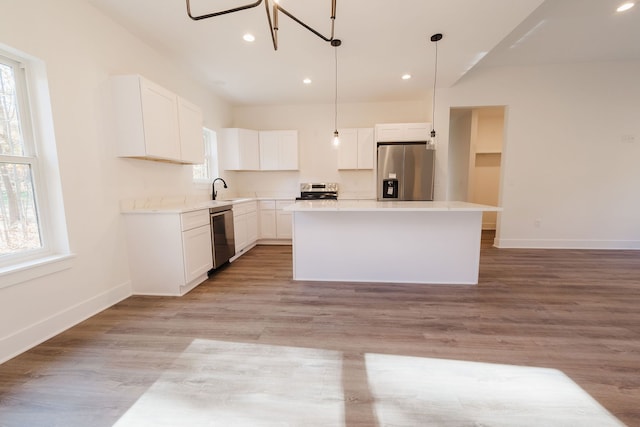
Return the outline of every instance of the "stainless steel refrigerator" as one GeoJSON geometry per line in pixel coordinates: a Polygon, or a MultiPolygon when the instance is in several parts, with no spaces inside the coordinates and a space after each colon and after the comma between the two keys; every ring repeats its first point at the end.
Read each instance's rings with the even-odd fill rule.
{"type": "Polygon", "coordinates": [[[377,199],[383,201],[433,201],[435,166],[435,150],[427,148],[426,142],[409,142],[405,143],[377,143],[377,199]]]}

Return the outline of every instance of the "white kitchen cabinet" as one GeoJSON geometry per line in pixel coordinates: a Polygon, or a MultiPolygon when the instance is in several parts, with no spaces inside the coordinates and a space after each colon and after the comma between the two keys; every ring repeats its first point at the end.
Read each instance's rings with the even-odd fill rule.
{"type": "Polygon", "coordinates": [[[260,224],[259,237],[262,243],[279,244],[290,244],[292,236],[292,217],[291,212],[283,210],[286,206],[293,204],[294,200],[261,200],[259,203],[259,212],[260,224]]]}
{"type": "Polygon", "coordinates": [[[234,229],[235,247],[236,253],[232,260],[234,260],[255,246],[257,239],[257,202],[253,201],[246,202],[233,204],[234,229]]]}
{"type": "Polygon", "coordinates": [[[182,162],[192,164],[203,164],[205,161],[204,153],[203,130],[203,117],[202,112],[199,107],[178,96],[178,111],[180,144],[180,158],[182,162]]]}
{"type": "Polygon", "coordinates": [[[226,128],[218,130],[218,142],[222,147],[222,151],[225,153],[223,165],[225,170],[240,170],[238,171],[256,170],[260,170],[260,159],[259,136],[258,131],[238,128],[226,128]]]}
{"type": "Polygon", "coordinates": [[[182,232],[183,248],[183,254],[185,273],[185,283],[190,283],[196,280],[213,268],[212,259],[211,230],[209,224],[193,229],[182,232]]]}
{"type": "Polygon", "coordinates": [[[275,200],[261,200],[259,203],[259,220],[260,225],[259,230],[259,235],[260,239],[276,239],[276,221],[275,200]]]}
{"type": "Polygon", "coordinates": [[[276,239],[292,239],[292,212],[283,210],[284,208],[294,203],[294,201],[290,201],[278,200],[276,203],[276,239]]]}
{"type": "Polygon", "coordinates": [[[298,134],[296,130],[275,130],[273,131],[259,131],[260,170],[298,170],[298,134]]]}
{"type": "Polygon", "coordinates": [[[117,156],[128,157],[187,164],[202,163],[204,158],[204,145],[202,135],[202,114],[199,108],[166,89],[138,75],[124,75],[111,77],[111,86],[117,149],[117,156]]]}
{"type": "Polygon", "coordinates": [[[374,128],[361,128],[357,129],[339,129],[340,143],[338,150],[338,169],[349,169],[353,170],[364,169],[373,169],[374,165],[374,153],[375,149],[374,136],[374,128]]]}
{"type": "Polygon", "coordinates": [[[247,236],[249,244],[253,245],[258,239],[258,220],[257,207],[254,211],[247,213],[247,236]]]}
{"type": "Polygon", "coordinates": [[[375,127],[375,140],[378,142],[401,142],[422,141],[426,141],[430,139],[431,123],[397,123],[393,124],[377,124],[375,127]]]}
{"type": "Polygon", "coordinates": [[[209,209],[204,209],[185,213],[157,213],[145,212],[124,214],[130,263],[131,282],[133,294],[144,295],[167,295],[178,296],[183,295],[207,279],[207,274],[213,267],[209,209]]]}

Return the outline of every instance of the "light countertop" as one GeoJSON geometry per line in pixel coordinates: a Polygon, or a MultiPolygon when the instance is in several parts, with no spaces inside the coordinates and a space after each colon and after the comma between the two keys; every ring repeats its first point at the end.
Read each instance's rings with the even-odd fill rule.
{"type": "Polygon", "coordinates": [[[502,208],[493,206],[457,201],[392,201],[360,200],[312,200],[310,201],[298,201],[285,209],[293,212],[316,211],[350,211],[354,212],[408,211],[486,211],[497,212],[502,211],[502,208]]]}
{"type": "Polygon", "coordinates": [[[270,200],[283,200],[294,201],[295,197],[238,197],[216,200],[192,200],[188,198],[172,198],[152,200],[138,200],[123,202],[121,204],[121,213],[126,214],[160,213],[173,214],[179,214],[198,210],[202,210],[224,206],[230,206],[241,203],[253,201],[270,200]]]}

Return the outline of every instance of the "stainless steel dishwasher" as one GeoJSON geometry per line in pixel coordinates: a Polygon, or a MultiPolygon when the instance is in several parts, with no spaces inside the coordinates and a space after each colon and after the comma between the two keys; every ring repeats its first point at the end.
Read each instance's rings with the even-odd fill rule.
{"type": "Polygon", "coordinates": [[[230,206],[222,206],[218,207],[210,208],[210,216],[212,239],[212,245],[213,267],[214,269],[218,268],[235,255],[235,242],[234,235],[233,214],[230,206]]]}

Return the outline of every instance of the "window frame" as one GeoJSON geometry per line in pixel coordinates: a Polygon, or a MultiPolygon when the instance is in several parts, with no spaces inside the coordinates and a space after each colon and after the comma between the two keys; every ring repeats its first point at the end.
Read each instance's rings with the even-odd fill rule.
{"type": "Polygon", "coordinates": [[[207,176],[204,178],[193,178],[193,182],[199,186],[210,185],[213,179],[219,175],[219,154],[217,140],[217,133],[209,128],[203,127],[203,141],[205,152],[205,163],[207,176]]]}
{"type": "Polygon", "coordinates": [[[74,256],[70,251],[66,224],[53,125],[53,121],[46,69],[43,61],[0,43],[0,59],[2,63],[11,66],[14,71],[17,105],[23,142],[23,156],[0,154],[0,161],[9,163],[28,164],[30,168],[34,201],[40,237],[41,247],[0,256],[0,289],[72,267],[71,260],[74,256]]]}

